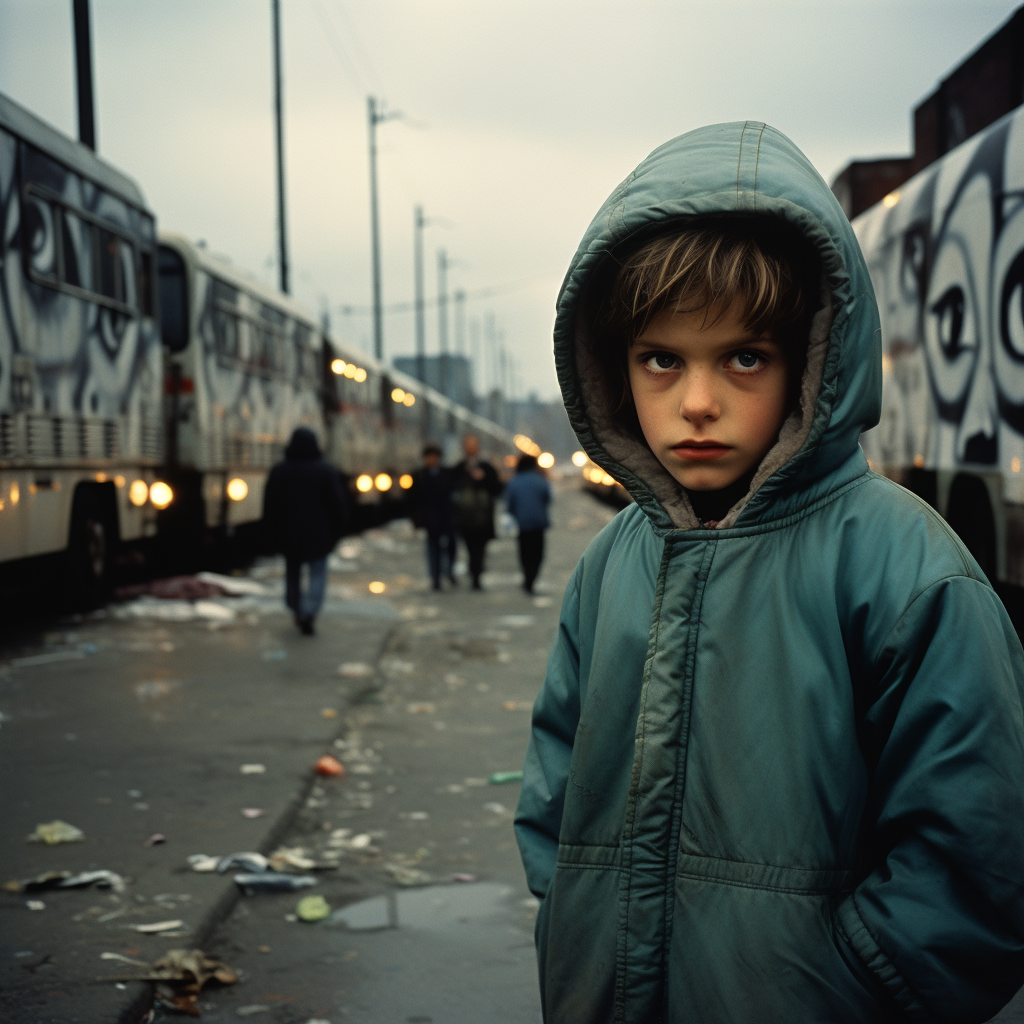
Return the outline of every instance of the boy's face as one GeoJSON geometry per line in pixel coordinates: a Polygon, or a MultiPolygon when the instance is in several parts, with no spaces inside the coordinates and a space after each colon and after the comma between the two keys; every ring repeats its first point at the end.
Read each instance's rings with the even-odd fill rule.
{"type": "Polygon", "coordinates": [[[775,441],[787,413],[787,369],[781,348],[769,337],[753,335],[745,327],[734,310],[727,310],[715,323],[705,324],[704,312],[675,315],[667,311],[655,318],[628,351],[629,380],[640,425],[651,450],[671,475],[687,489],[703,491],[725,488],[758,465],[775,441]]]}

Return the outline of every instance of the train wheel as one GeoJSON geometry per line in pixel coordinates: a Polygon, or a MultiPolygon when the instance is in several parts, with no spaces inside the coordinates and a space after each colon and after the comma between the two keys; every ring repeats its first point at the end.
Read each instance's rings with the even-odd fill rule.
{"type": "Polygon", "coordinates": [[[72,599],[75,605],[82,608],[95,608],[108,597],[112,587],[117,535],[110,511],[102,496],[93,487],[78,488],[74,503],[68,550],[72,599]]]}

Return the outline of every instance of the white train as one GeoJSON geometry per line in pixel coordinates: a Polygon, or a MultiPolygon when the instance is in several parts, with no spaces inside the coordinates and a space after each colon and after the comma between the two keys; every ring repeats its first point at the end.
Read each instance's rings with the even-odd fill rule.
{"type": "Polygon", "coordinates": [[[862,444],[874,468],[896,479],[928,500],[960,535],[991,579],[1024,586],[1024,207],[1024,108],[1019,108],[960,145],[854,220],[853,225],[866,257],[881,315],[883,354],[883,407],[880,425],[864,434],[862,444]]]}
{"type": "Polygon", "coordinates": [[[514,450],[512,435],[418,383],[330,340],[304,308],[178,235],[160,233],[136,183],[0,94],[0,480],[0,566],[9,570],[32,565],[24,560],[60,553],[68,555],[74,584],[84,599],[95,599],[110,582],[118,543],[152,537],[193,542],[259,523],[265,477],[297,425],[311,426],[362,502],[397,499],[427,436],[455,448],[459,434],[474,432],[487,456],[502,459],[514,450]]]}

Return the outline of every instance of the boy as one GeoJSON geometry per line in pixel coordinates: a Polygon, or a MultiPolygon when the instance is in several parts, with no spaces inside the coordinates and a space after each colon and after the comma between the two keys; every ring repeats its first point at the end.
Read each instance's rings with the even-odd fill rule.
{"type": "Polygon", "coordinates": [[[699,1022],[703,1024],[857,1024],[889,1020],[984,1022],[1009,1000],[1024,978],[1024,654],[998,599],[964,547],[925,503],[869,470],[857,438],[879,418],[881,369],[877,311],[858,243],[834,197],[803,155],[773,128],[749,122],[700,128],[659,148],[611,195],[582,242],[559,297],[555,334],[556,364],[570,419],[590,457],[625,485],[636,500],[591,543],[567,588],[557,639],[536,707],[515,827],[531,889],[541,900],[536,929],[543,1005],[547,1022],[699,1022]]]}

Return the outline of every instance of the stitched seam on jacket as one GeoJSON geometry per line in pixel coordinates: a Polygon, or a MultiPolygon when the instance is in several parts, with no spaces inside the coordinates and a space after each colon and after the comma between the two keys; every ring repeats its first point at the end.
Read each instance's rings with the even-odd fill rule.
{"type": "Polygon", "coordinates": [[[753,179],[753,186],[752,190],[753,194],[752,202],[755,213],[757,209],[757,180],[759,161],[759,156],[761,141],[766,125],[763,124],[758,134],[757,146],[755,154],[755,165],[753,179]]]}
{"type": "MultiPolygon", "coordinates": [[[[689,630],[683,683],[682,706],[683,720],[681,724],[676,766],[676,783],[671,812],[668,851],[675,850],[674,874],[678,874],[679,856],[679,837],[682,815],[682,805],[685,794],[686,764],[695,672],[696,650],[703,597],[717,545],[717,540],[707,546],[697,577],[697,584],[691,608],[689,630]]],[[[665,880],[664,939],[662,947],[662,975],[667,977],[668,965],[668,954],[672,931],[675,904],[674,885],[670,884],[669,863],[671,853],[666,853],[665,880]]]]}
{"type": "Polygon", "coordinates": [[[749,121],[745,121],[741,131],[738,154],[736,182],[736,200],[737,210],[739,207],[740,185],[740,180],[742,164],[742,151],[745,134],[749,121]]]}
{"type": "Polygon", "coordinates": [[[654,659],[660,634],[661,614],[668,568],[674,543],[666,538],[657,580],[638,719],[638,735],[623,831],[629,830],[629,841],[621,844],[620,870],[625,884],[620,884],[619,936],[616,953],[616,973],[613,1018],[616,1024],[625,1024],[625,983],[628,964],[630,891],[628,881],[631,869],[636,811],[644,753],[644,730],[647,700],[654,659]]]}
{"type": "Polygon", "coordinates": [[[621,872],[622,868],[618,865],[606,864],[594,864],[586,862],[564,861],[559,860],[556,866],[559,868],[571,868],[575,870],[585,870],[602,871],[621,872]]]}
{"type": "Polygon", "coordinates": [[[805,868],[792,865],[777,864],[757,861],[746,861],[733,858],[713,856],[706,854],[689,852],[682,856],[712,863],[721,863],[765,870],[763,869],[782,871],[796,871],[810,875],[816,875],[842,873],[847,873],[855,870],[855,867],[833,867],[805,868]]]}
{"type": "Polygon", "coordinates": [[[825,897],[840,894],[850,894],[853,890],[853,886],[822,888],[803,888],[763,884],[723,878],[715,876],[684,871],[678,871],[677,877],[703,882],[784,894],[825,897]]]}

